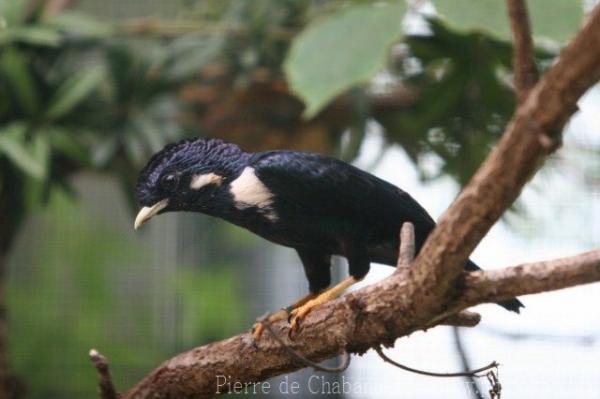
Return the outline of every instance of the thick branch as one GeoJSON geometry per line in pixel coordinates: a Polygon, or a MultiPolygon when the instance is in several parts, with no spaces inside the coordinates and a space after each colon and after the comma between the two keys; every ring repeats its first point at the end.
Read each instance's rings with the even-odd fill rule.
{"type": "Polygon", "coordinates": [[[488,302],[488,298],[494,301],[506,300],[518,295],[533,294],[547,291],[549,287],[560,289],[588,283],[600,279],[600,250],[594,250],[576,256],[554,260],[524,264],[510,268],[470,273],[465,280],[466,286],[461,298],[465,305],[468,306],[483,302],[488,302]]]}
{"type": "MultiPolygon", "coordinates": [[[[414,305],[409,294],[411,281],[409,269],[405,268],[386,279],[316,309],[304,320],[303,329],[295,341],[287,341],[287,322],[275,323],[272,328],[292,348],[313,361],[320,361],[337,355],[347,350],[354,353],[362,353],[369,348],[383,344],[391,345],[398,337],[405,336],[425,326],[415,324],[415,318],[408,310],[414,305]]],[[[263,335],[258,348],[253,346],[250,334],[242,334],[223,341],[213,343],[179,355],[164,363],[128,392],[122,398],[183,398],[195,395],[202,398],[211,397],[230,388],[224,381],[247,383],[261,381],[274,376],[302,368],[302,364],[296,361],[272,338],[263,335]]],[[[547,291],[600,281],[600,249],[577,256],[556,260],[525,264],[502,270],[469,273],[465,280],[466,286],[463,294],[452,303],[453,312],[484,302],[494,302],[518,295],[547,291]]]]}
{"type": "Polygon", "coordinates": [[[465,261],[479,242],[506,209],[518,196],[522,188],[544,161],[548,154],[558,147],[564,125],[576,109],[576,103],[583,93],[600,78],[600,6],[596,6],[590,14],[586,24],[571,43],[562,51],[557,63],[549,70],[530,92],[526,100],[517,110],[499,143],[455,201],[439,220],[439,224],[426,241],[412,269],[417,284],[413,285],[415,303],[419,303],[419,311],[414,316],[422,319],[443,313],[443,307],[453,295],[465,261]]]}
{"type": "Polygon", "coordinates": [[[514,83],[515,89],[519,103],[525,100],[528,92],[534,85],[538,78],[538,73],[534,59],[534,48],[530,28],[530,24],[525,0],[507,0],[507,7],[510,20],[513,42],[513,61],[514,83]]]}

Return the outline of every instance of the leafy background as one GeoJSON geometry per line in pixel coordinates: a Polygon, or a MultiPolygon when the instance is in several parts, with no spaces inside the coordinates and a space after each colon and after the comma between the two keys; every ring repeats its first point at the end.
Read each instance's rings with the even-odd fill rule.
{"type": "MultiPolygon", "coordinates": [[[[171,354],[211,340],[222,338],[248,327],[256,315],[290,301],[305,290],[296,258],[233,227],[200,217],[166,217],[141,236],[132,234],[130,223],[135,207],[131,192],[138,172],[150,155],[169,142],[195,135],[222,137],[252,150],[291,148],[329,153],[377,171],[398,150],[421,184],[440,184],[451,194],[465,184],[501,134],[516,105],[511,87],[511,47],[504,2],[447,0],[424,2],[221,0],[66,2],[63,10],[53,1],[0,0],[0,262],[8,255],[6,304],[9,314],[9,365],[25,384],[29,397],[88,397],[95,392],[95,377],[85,354],[93,346],[110,356],[119,387],[126,387],[171,354]]],[[[581,24],[585,8],[579,2],[530,0],[538,68],[543,71],[556,59],[559,49],[581,24]]],[[[577,191],[581,197],[594,198],[599,183],[598,146],[574,143],[553,162],[564,169],[564,158],[576,163],[577,191]]],[[[521,212],[506,219],[516,235],[531,231],[537,207],[518,206],[521,212]]],[[[594,229],[587,237],[593,246],[599,235],[594,229]]]]}

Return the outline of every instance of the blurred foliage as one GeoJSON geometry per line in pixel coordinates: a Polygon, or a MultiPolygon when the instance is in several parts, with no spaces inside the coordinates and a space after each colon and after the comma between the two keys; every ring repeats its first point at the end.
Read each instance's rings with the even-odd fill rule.
{"type": "MultiPolygon", "coordinates": [[[[493,0],[480,0],[476,1],[466,0],[434,0],[435,7],[441,16],[448,19],[454,27],[466,30],[476,30],[493,34],[508,41],[511,37],[510,26],[507,19],[507,11],[505,2],[493,0]]],[[[532,33],[536,39],[544,38],[560,42],[566,42],[579,28],[583,19],[583,9],[581,1],[565,0],[528,0],[526,3],[531,22],[532,33]]]]}
{"type": "Polygon", "coordinates": [[[244,325],[244,320],[242,313],[245,307],[241,306],[242,299],[238,297],[240,290],[237,285],[240,284],[239,273],[235,273],[228,265],[212,264],[210,270],[196,270],[190,269],[178,272],[175,281],[175,288],[181,300],[181,318],[186,324],[183,335],[189,339],[182,341],[183,349],[198,345],[204,342],[211,342],[239,332],[244,325]]]}
{"type": "Polygon", "coordinates": [[[362,4],[347,8],[324,19],[313,22],[294,40],[287,57],[285,68],[291,89],[303,99],[306,105],[304,116],[309,119],[314,116],[340,94],[357,85],[368,82],[385,64],[387,52],[391,44],[399,40],[401,32],[400,20],[406,10],[398,4],[374,6],[362,4]],[[323,54],[334,55],[325,61],[321,58],[323,54]]]}
{"type": "MultiPolygon", "coordinates": [[[[57,227],[36,241],[24,268],[17,267],[8,287],[11,322],[11,349],[14,368],[26,376],[31,394],[37,397],[65,397],[56,386],[68,379],[70,397],[88,397],[95,389],[95,376],[84,355],[95,344],[109,353],[120,388],[128,386],[146,369],[174,350],[152,335],[152,311],[142,293],[135,292],[125,300],[116,294],[118,282],[128,279],[118,266],[143,261],[144,247],[120,239],[111,228],[87,217],[73,203],[72,175],[91,170],[106,172],[117,179],[133,206],[132,190],[138,171],[150,155],[167,143],[189,135],[216,135],[255,150],[282,147],[335,152],[350,160],[358,154],[371,121],[382,127],[387,143],[402,146],[426,180],[449,175],[459,184],[465,184],[503,131],[515,105],[511,86],[511,46],[505,34],[508,23],[504,10],[489,2],[433,1],[450,22],[410,11],[422,28],[401,34],[402,3],[336,0],[180,0],[176,17],[107,21],[71,10],[49,13],[43,0],[0,0],[0,250],[6,250],[4,239],[11,238],[27,214],[51,201],[40,225],[57,227]]],[[[239,290],[229,265],[219,264],[201,271],[185,265],[172,280],[161,282],[178,295],[184,326],[182,346],[228,335],[240,329],[245,306],[236,295],[239,290]]],[[[557,13],[541,1],[532,1],[534,22],[546,8],[541,35],[563,41],[578,18],[572,5],[557,13]]],[[[541,70],[552,62],[557,51],[540,49],[535,56],[541,70]]]]}
{"type": "MultiPolygon", "coordinates": [[[[373,118],[382,125],[388,141],[401,145],[419,169],[424,180],[449,175],[461,185],[465,184],[500,136],[515,107],[514,94],[509,84],[512,58],[512,47],[509,41],[498,38],[487,29],[473,30],[470,14],[477,12],[481,16],[490,6],[441,1],[434,4],[445,10],[453,6],[452,22],[461,29],[448,26],[444,20],[428,17],[421,22],[429,28],[423,33],[409,33],[397,47],[401,54],[388,58],[389,67],[387,71],[395,78],[394,83],[416,88],[418,94],[416,101],[400,112],[372,114],[366,113],[365,118],[373,118]],[[437,170],[425,166],[433,160],[437,170]]],[[[369,4],[345,8],[329,17],[329,26],[317,20],[295,38],[288,56],[286,72],[295,92],[306,100],[308,117],[324,107],[324,98],[335,98],[359,82],[374,78],[383,70],[363,61],[351,62],[365,52],[360,43],[371,43],[378,51],[389,47],[389,42],[378,40],[379,32],[375,29],[358,29],[350,35],[343,24],[350,14],[354,19],[390,25],[384,18],[400,19],[392,12],[377,14],[382,8],[379,4],[369,4]],[[311,38],[312,33],[324,30],[323,26],[327,28],[327,40],[311,38]],[[318,52],[327,55],[327,62],[317,57],[318,52]],[[358,31],[363,36],[364,42],[353,37],[358,31]],[[358,79],[355,68],[364,67],[358,79]],[[352,67],[341,67],[336,63],[347,64],[352,63],[352,67]],[[329,40],[332,36],[338,45],[331,45],[329,40]],[[378,18],[372,19],[370,13],[378,18]]],[[[540,49],[536,53],[538,65],[542,70],[555,58],[556,50],[540,49]]],[[[571,5],[569,10],[579,16],[562,21],[573,31],[577,28],[572,19],[581,21],[581,5],[571,5]]],[[[494,5],[494,18],[500,18],[497,8],[501,7],[504,26],[509,27],[504,3],[494,5]]],[[[539,15],[539,9],[548,8],[538,2],[534,6],[534,15],[539,15]]],[[[564,32],[565,25],[558,24],[555,33],[564,32]]],[[[377,84],[367,90],[377,90],[377,84]]]]}
{"type": "MultiPolygon", "coordinates": [[[[313,115],[334,98],[381,72],[382,56],[392,40],[399,35],[401,8],[348,1],[217,1],[187,2],[184,20],[105,23],[69,10],[52,15],[44,11],[45,2],[20,0],[2,3],[3,28],[0,32],[0,186],[6,183],[20,188],[7,193],[16,224],[30,206],[43,202],[52,186],[68,187],[68,177],[77,170],[93,168],[109,171],[119,178],[129,195],[137,171],[151,153],[184,135],[244,130],[255,131],[256,124],[270,126],[258,132],[294,130],[290,126],[301,124],[302,108],[291,103],[285,115],[258,109],[252,122],[241,119],[239,127],[230,123],[243,115],[238,106],[248,105],[241,92],[258,95],[253,86],[257,76],[275,81],[284,75],[282,68],[285,61],[293,89],[308,101],[305,114],[313,115]],[[180,93],[195,82],[209,82],[220,81],[216,86],[201,86],[196,92],[219,106],[204,103],[206,109],[193,108],[180,93]],[[191,109],[203,118],[185,123],[191,109]],[[216,93],[233,92],[233,98],[207,92],[216,93]],[[351,29],[359,20],[364,29],[351,29]],[[328,13],[326,21],[318,17],[328,13]]],[[[510,44],[482,33],[462,33],[433,20],[429,35],[407,36],[403,43],[411,57],[390,58],[395,84],[416,87],[418,100],[403,112],[372,114],[361,90],[356,91],[350,118],[334,115],[311,128],[317,135],[335,131],[337,141],[347,129],[355,133],[354,151],[344,153],[351,157],[357,153],[367,120],[376,119],[384,128],[389,141],[402,145],[419,167],[422,154],[435,154],[443,164],[438,175],[448,173],[463,184],[501,132],[514,106],[509,86],[510,44]]],[[[291,99],[273,86],[267,90],[274,103],[282,104],[291,99]]]]}
{"type": "Polygon", "coordinates": [[[136,301],[124,304],[119,298],[116,281],[120,266],[128,264],[143,252],[140,247],[116,239],[112,231],[101,226],[82,213],[71,200],[59,195],[53,197],[49,207],[40,220],[42,231],[60,236],[62,240],[36,239],[35,252],[29,252],[19,267],[15,267],[10,281],[7,306],[11,309],[11,334],[10,345],[12,364],[16,371],[27,377],[28,391],[32,397],[63,397],[71,390],[69,397],[93,396],[95,389],[96,379],[84,354],[96,345],[110,351],[115,367],[127,366],[128,370],[116,374],[117,378],[132,382],[131,370],[143,370],[147,365],[157,362],[167,351],[158,347],[150,334],[150,301],[136,301]],[[129,333],[122,328],[126,323],[117,317],[127,311],[129,333]],[[131,350],[134,345],[145,350],[131,350]],[[58,217],[62,223],[54,223],[58,217]]]}
{"type": "Polygon", "coordinates": [[[506,43],[479,33],[465,33],[448,28],[438,20],[429,20],[430,35],[412,35],[407,38],[407,54],[395,72],[407,82],[421,88],[421,94],[413,106],[406,112],[383,117],[382,122],[392,139],[400,143],[414,162],[419,165],[425,155],[434,155],[441,163],[436,173],[423,174],[424,178],[433,178],[443,175],[450,175],[463,186],[484,159],[491,145],[500,137],[515,105],[514,93],[506,83],[505,76],[511,65],[511,47],[506,43]]]}
{"type": "Polygon", "coordinates": [[[36,251],[24,251],[13,270],[8,286],[11,334],[10,347],[13,368],[20,374],[27,377],[28,391],[31,397],[93,397],[96,393],[96,375],[85,355],[91,347],[98,347],[110,355],[112,369],[119,387],[131,386],[146,370],[174,352],[239,331],[242,327],[240,303],[230,265],[223,264],[206,271],[200,271],[181,265],[171,284],[159,281],[162,288],[153,287],[153,279],[141,278],[139,270],[150,262],[147,244],[124,239],[124,234],[113,226],[89,216],[69,197],[54,190],[47,208],[38,220],[36,228],[41,234],[21,244],[36,251]],[[166,290],[181,298],[177,319],[183,322],[177,342],[171,343],[161,338],[161,326],[165,323],[155,311],[156,298],[166,290]],[[51,240],[55,235],[61,240],[51,240]]]}

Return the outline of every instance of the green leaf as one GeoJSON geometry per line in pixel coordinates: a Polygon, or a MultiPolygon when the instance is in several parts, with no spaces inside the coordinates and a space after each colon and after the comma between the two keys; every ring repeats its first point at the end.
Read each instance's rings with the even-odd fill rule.
{"type": "MultiPolygon", "coordinates": [[[[480,30],[490,32],[504,39],[510,39],[510,25],[506,6],[506,2],[498,0],[435,0],[434,4],[438,13],[460,28],[468,30],[480,30]]],[[[528,0],[527,5],[531,22],[533,34],[535,38],[545,37],[560,42],[566,42],[577,30],[583,19],[583,9],[581,1],[567,0],[528,0]]]]}
{"type": "Polygon", "coordinates": [[[204,66],[216,59],[223,49],[226,42],[226,35],[207,36],[191,35],[185,35],[174,40],[167,49],[169,60],[172,61],[168,66],[167,70],[171,78],[176,79],[185,79],[197,75],[204,66]]]}
{"type": "Polygon", "coordinates": [[[374,4],[358,5],[346,8],[324,19],[313,23],[294,39],[284,66],[292,90],[307,103],[303,117],[310,118],[316,114],[333,99],[347,90],[359,84],[365,83],[383,68],[389,46],[401,37],[401,21],[404,11],[403,2],[394,4],[374,4]]]}
{"type": "Polygon", "coordinates": [[[4,18],[5,22],[7,26],[16,26],[22,23],[27,13],[27,9],[28,3],[26,0],[2,0],[0,3],[0,18],[4,18]]]}
{"type": "Polygon", "coordinates": [[[26,126],[21,123],[14,123],[0,130],[0,154],[4,155],[25,173],[38,180],[43,180],[47,177],[49,156],[49,148],[46,136],[40,134],[34,135],[32,140],[28,141],[26,137],[26,126]]]}
{"type": "Polygon", "coordinates": [[[28,66],[29,65],[27,57],[13,47],[8,47],[3,50],[0,60],[0,70],[5,77],[9,85],[13,88],[14,96],[20,105],[28,115],[35,116],[39,107],[38,95],[35,82],[28,66]]]}
{"type": "Polygon", "coordinates": [[[45,23],[71,33],[91,38],[104,38],[111,35],[115,30],[108,24],[98,20],[92,17],[79,12],[71,11],[62,11],[61,13],[48,17],[44,21],[45,23]]]}
{"type": "Polygon", "coordinates": [[[10,28],[0,32],[0,45],[5,45],[14,42],[20,42],[42,46],[57,46],[60,44],[61,36],[56,30],[50,27],[38,25],[36,26],[29,26],[10,28]]]}
{"type": "Polygon", "coordinates": [[[56,93],[50,102],[46,115],[47,119],[57,119],[65,115],[75,107],[96,89],[98,85],[102,82],[104,75],[104,68],[97,66],[90,69],[80,71],[65,81],[58,89],[56,93]]]}
{"type": "Polygon", "coordinates": [[[65,128],[53,126],[46,129],[46,133],[48,136],[50,146],[53,150],[74,161],[86,166],[91,166],[90,154],[86,147],[77,141],[73,133],[65,128]]]}

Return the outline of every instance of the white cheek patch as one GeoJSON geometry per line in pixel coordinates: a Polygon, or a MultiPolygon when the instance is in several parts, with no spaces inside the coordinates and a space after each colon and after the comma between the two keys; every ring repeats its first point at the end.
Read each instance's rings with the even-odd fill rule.
{"type": "Polygon", "coordinates": [[[217,185],[221,184],[223,177],[213,173],[207,173],[209,174],[195,175],[192,179],[190,185],[190,189],[194,190],[198,190],[207,185],[212,184],[217,184],[217,185]]]}
{"type": "Polygon", "coordinates": [[[238,209],[244,209],[250,207],[257,207],[262,210],[265,217],[272,221],[277,220],[277,215],[271,207],[273,200],[273,195],[263,183],[258,178],[255,173],[254,169],[250,167],[246,167],[238,178],[231,182],[230,187],[230,191],[234,198],[235,204],[238,209]]]}

